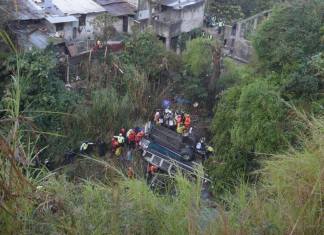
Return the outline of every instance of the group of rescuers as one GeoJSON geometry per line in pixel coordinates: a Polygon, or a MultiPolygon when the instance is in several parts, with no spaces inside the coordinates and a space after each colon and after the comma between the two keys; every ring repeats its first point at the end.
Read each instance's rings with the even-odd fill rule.
{"type": "MultiPolygon", "coordinates": [[[[179,134],[185,136],[191,134],[192,130],[191,123],[191,119],[190,115],[185,113],[181,111],[177,111],[173,112],[171,109],[167,108],[163,110],[157,110],[153,118],[154,124],[164,126],[175,131],[179,134]]],[[[145,133],[142,128],[137,127],[135,128],[131,128],[127,132],[125,128],[121,128],[118,135],[114,136],[111,140],[111,150],[114,155],[118,157],[122,155],[124,146],[128,147],[127,155],[131,155],[131,150],[137,148],[142,138],[144,137],[145,133]]],[[[203,150],[205,146],[205,138],[201,138],[196,145],[196,150],[203,150]]],[[[158,169],[155,165],[148,164],[147,172],[151,175],[158,171],[158,169]]],[[[81,152],[88,147],[88,143],[83,143],[80,148],[81,152]],[[86,144],[87,146],[82,146],[86,144]]],[[[133,171],[130,166],[128,169],[128,176],[131,177],[133,176],[133,171]]],[[[126,156],[127,159],[132,157],[126,156]]]]}
{"type": "MultiPolygon", "coordinates": [[[[185,135],[186,133],[190,133],[192,129],[191,126],[191,120],[190,115],[183,112],[178,112],[180,111],[173,112],[169,109],[166,109],[163,111],[158,110],[155,114],[153,119],[156,125],[162,125],[176,131],[177,133],[185,135]]],[[[145,133],[143,129],[136,127],[138,128],[133,128],[126,131],[125,127],[120,129],[119,135],[113,136],[111,143],[111,149],[113,154],[117,156],[121,156],[123,147],[126,145],[131,149],[133,149],[138,146],[140,141],[144,137],[145,133]]]]}
{"type": "MultiPolygon", "coordinates": [[[[164,126],[171,129],[175,131],[183,136],[187,136],[190,134],[192,134],[191,117],[189,114],[185,113],[182,111],[177,111],[173,112],[169,107],[162,111],[160,110],[156,111],[155,115],[154,116],[154,121],[156,125],[159,125],[164,126]]],[[[198,153],[202,153],[202,161],[207,160],[205,159],[209,157],[209,155],[213,153],[214,151],[212,147],[207,145],[205,137],[202,137],[196,144],[195,149],[198,153]]]]}
{"type": "Polygon", "coordinates": [[[174,112],[170,109],[168,108],[163,111],[158,110],[155,114],[154,117],[154,121],[156,125],[161,125],[169,128],[176,131],[178,133],[183,135],[190,134],[192,130],[191,123],[191,118],[189,114],[185,114],[185,113],[181,111],[176,111],[174,112]]]}
{"type": "Polygon", "coordinates": [[[119,135],[113,136],[112,140],[111,141],[111,147],[112,153],[116,155],[117,156],[121,156],[123,147],[126,145],[131,149],[133,149],[139,145],[139,143],[144,136],[144,130],[141,130],[143,129],[137,127],[137,128],[130,129],[126,132],[126,128],[121,128],[120,131],[119,135]]]}

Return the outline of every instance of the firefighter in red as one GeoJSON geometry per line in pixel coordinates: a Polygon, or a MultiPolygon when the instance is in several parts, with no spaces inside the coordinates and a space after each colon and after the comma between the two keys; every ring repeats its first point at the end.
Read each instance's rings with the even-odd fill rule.
{"type": "Polygon", "coordinates": [[[147,169],[148,174],[151,175],[155,174],[158,170],[158,167],[154,165],[150,164],[148,164],[147,169]]]}
{"type": "Polygon", "coordinates": [[[137,133],[135,139],[136,147],[137,145],[138,147],[139,143],[144,136],[144,131],[141,131],[137,133]]]}
{"type": "Polygon", "coordinates": [[[191,123],[191,119],[189,114],[186,114],[185,117],[184,124],[186,129],[189,130],[191,123]]]}
{"type": "Polygon", "coordinates": [[[112,138],[111,145],[112,153],[116,154],[115,153],[116,151],[119,146],[119,142],[118,142],[117,138],[112,138]]]}
{"type": "Polygon", "coordinates": [[[135,143],[136,135],[135,131],[132,129],[130,129],[127,133],[127,142],[130,147],[133,148],[135,147],[135,143]]]}

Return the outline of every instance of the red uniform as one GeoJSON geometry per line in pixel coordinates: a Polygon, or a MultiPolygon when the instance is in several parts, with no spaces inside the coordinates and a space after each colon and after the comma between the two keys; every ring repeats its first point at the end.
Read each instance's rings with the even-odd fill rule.
{"type": "Polygon", "coordinates": [[[112,152],[114,153],[119,146],[118,140],[114,138],[113,137],[111,144],[112,152]]]}
{"type": "Polygon", "coordinates": [[[137,133],[135,139],[136,144],[137,146],[143,137],[144,135],[144,133],[145,132],[141,131],[137,133]]]}
{"type": "Polygon", "coordinates": [[[177,115],[176,120],[178,126],[182,121],[182,119],[181,115],[177,115]]]}
{"type": "Polygon", "coordinates": [[[150,174],[153,174],[157,172],[158,168],[154,165],[149,164],[147,168],[147,172],[150,174]]]}
{"type": "Polygon", "coordinates": [[[189,115],[188,114],[185,118],[184,124],[186,129],[189,129],[191,124],[191,119],[189,115]]]}

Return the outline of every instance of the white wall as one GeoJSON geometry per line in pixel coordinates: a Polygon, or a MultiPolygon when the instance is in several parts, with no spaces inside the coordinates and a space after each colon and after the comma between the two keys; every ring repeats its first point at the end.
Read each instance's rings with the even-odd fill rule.
{"type": "Polygon", "coordinates": [[[117,31],[118,32],[122,33],[123,31],[123,19],[120,17],[117,18],[116,16],[116,20],[117,21],[113,22],[113,26],[117,31]]]}
{"type": "Polygon", "coordinates": [[[78,26],[78,22],[67,22],[69,23],[65,23],[64,28],[64,39],[67,41],[72,41],[73,39],[73,27],[77,27],[78,26]]]}
{"type": "Polygon", "coordinates": [[[101,32],[100,31],[100,29],[95,27],[94,24],[94,22],[96,18],[99,14],[88,14],[86,17],[86,22],[85,26],[79,26],[77,30],[77,40],[85,40],[89,38],[91,39],[95,39],[94,38],[95,33],[101,32]]]}

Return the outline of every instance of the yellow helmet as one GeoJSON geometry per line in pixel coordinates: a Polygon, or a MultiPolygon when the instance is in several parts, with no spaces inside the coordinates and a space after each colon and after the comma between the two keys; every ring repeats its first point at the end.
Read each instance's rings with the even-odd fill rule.
{"type": "Polygon", "coordinates": [[[209,146],[208,145],[207,150],[210,152],[214,152],[214,151],[213,147],[209,146]]]}

